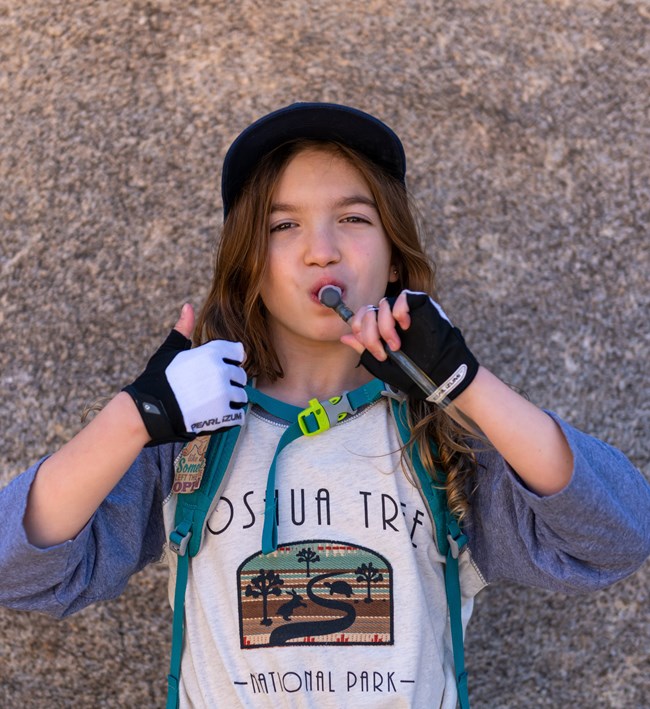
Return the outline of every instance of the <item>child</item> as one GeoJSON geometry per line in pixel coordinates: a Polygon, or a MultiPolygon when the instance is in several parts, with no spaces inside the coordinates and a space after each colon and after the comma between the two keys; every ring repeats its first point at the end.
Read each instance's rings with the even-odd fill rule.
{"type": "Polygon", "coordinates": [[[177,574],[187,574],[180,682],[170,679],[171,706],[347,706],[467,706],[467,688],[445,588],[450,565],[459,564],[463,628],[470,617],[474,595],[488,583],[505,579],[570,593],[600,588],[631,574],[650,553],[650,486],[622,454],[526,401],[481,366],[435,300],[433,269],[420,246],[405,187],[405,159],[399,138],[380,121],[355,109],[329,104],[295,104],[262,118],[242,133],[226,155],[221,183],[225,217],[212,286],[195,325],[193,309],[185,304],[175,328],[138,378],[115,397],[70,443],[14,480],[1,492],[0,601],[8,606],[65,616],[96,600],[118,596],[132,574],[164,555],[171,567],[170,594],[177,574]],[[195,489],[213,462],[205,447],[239,432],[227,470],[207,517],[200,552],[184,567],[186,537],[169,539],[179,497],[195,489]],[[419,453],[427,475],[446,492],[448,507],[469,541],[457,555],[465,535],[452,533],[447,554],[413,459],[419,453]],[[408,354],[439,388],[429,399],[387,356],[384,346],[408,354]],[[347,323],[318,300],[324,286],[334,286],[355,314],[347,323]],[[394,411],[406,411],[416,447],[402,445],[394,411]],[[466,430],[467,417],[475,423],[490,444],[466,430]]]}

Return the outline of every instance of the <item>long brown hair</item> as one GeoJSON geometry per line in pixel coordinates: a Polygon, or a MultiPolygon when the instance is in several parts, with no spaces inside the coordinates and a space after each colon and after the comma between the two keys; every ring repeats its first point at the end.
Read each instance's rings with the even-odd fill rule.
{"type": "MultiPolygon", "coordinates": [[[[259,294],[267,257],[271,204],[274,190],[283,169],[298,153],[308,149],[324,150],[343,158],[358,170],[369,186],[392,251],[392,262],[398,273],[396,282],[388,284],[386,295],[396,295],[404,289],[426,292],[436,297],[435,266],[422,250],[416,217],[417,212],[411,203],[405,186],[355,150],[343,144],[310,140],[300,140],[285,144],[263,157],[235,201],[223,226],[217,251],[212,285],[198,317],[194,338],[197,345],[218,338],[242,342],[247,355],[245,367],[250,377],[263,376],[271,381],[283,376],[279,360],[267,333],[266,310],[259,294]]],[[[469,482],[476,472],[475,458],[466,440],[467,434],[443,412],[425,402],[409,402],[409,416],[413,434],[411,444],[418,443],[427,472],[437,479],[436,467],[441,468],[446,479],[437,481],[446,487],[450,509],[461,518],[466,513],[469,482]],[[430,445],[432,439],[437,445],[433,451],[430,445]]]]}

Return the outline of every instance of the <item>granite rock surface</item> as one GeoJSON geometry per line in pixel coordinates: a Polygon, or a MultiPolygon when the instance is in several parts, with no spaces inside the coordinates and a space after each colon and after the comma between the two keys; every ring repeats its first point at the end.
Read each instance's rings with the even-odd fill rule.
{"type": "MultiPolygon", "coordinates": [[[[183,302],[202,303],[222,214],[218,187],[221,161],[232,138],[259,115],[297,100],[336,101],[371,111],[393,126],[406,144],[409,186],[421,212],[426,247],[437,262],[441,300],[482,362],[541,406],[556,410],[573,424],[621,448],[650,477],[650,408],[648,392],[650,234],[650,5],[647,1],[569,0],[394,0],[350,4],[338,0],[212,1],[126,0],[16,3],[0,0],[0,439],[0,484],[77,432],[81,410],[96,397],[115,393],[136,374],[173,322],[183,302]]],[[[513,585],[490,588],[479,597],[466,643],[473,707],[650,707],[649,566],[638,573],[609,590],[583,597],[558,596],[513,585]]],[[[65,621],[0,610],[0,707],[156,707],[164,704],[170,622],[164,569],[152,567],[133,579],[121,599],[99,604],[65,621]]]]}

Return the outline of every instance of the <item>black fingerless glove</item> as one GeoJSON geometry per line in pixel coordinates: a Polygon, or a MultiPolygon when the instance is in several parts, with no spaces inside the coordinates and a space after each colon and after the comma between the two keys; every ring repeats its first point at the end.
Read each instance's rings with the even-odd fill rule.
{"type": "MultiPolygon", "coordinates": [[[[417,399],[426,399],[438,404],[447,397],[452,400],[468,387],[476,375],[479,366],[478,362],[467,347],[459,329],[452,326],[444,313],[430,298],[427,294],[408,292],[407,299],[411,323],[408,329],[404,330],[396,323],[396,329],[401,341],[401,350],[430,377],[437,387],[436,392],[429,397],[401,368],[390,359],[379,361],[366,350],[361,357],[361,364],[376,377],[400,390],[408,396],[417,399]]],[[[391,308],[397,298],[388,298],[391,308]]]]}
{"type": "Polygon", "coordinates": [[[183,416],[173,391],[169,384],[165,374],[166,368],[178,354],[191,348],[191,341],[176,330],[172,330],[164,342],[150,359],[145,369],[133,383],[122,389],[132,397],[141,415],[151,440],[146,446],[152,446],[174,441],[189,441],[195,438],[196,434],[186,432],[183,416]]]}

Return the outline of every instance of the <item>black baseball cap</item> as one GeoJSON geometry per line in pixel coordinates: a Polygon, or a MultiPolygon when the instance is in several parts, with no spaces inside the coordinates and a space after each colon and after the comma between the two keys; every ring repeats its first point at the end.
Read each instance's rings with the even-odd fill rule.
{"type": "Polygon", "coordinates": [[[222,196],[225,218],[243,186],[260,159],[276,148],[288,142],[301,138],[337,141],[358,151],[404,184],[406,168],[404,149],[400,140],[393,130],[372,115],[351,107],[329,103],[295,103],[262,117],[245,129],[235,140],[229,149],[224,160],[222,175],[222,196]]]}

